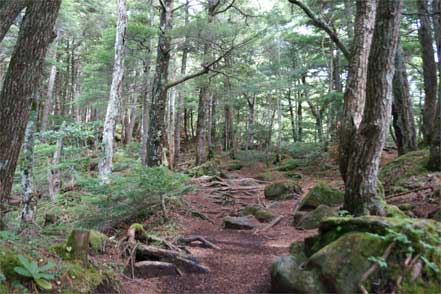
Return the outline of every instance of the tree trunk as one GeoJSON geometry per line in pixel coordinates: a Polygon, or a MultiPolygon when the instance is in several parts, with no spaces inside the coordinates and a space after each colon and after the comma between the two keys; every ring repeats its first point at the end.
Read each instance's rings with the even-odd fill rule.
{"type": "MultiPolygon", "coordinates": [[[[428,164],[428,168],[434,171],[441,171],[441,82],[438,83],[438,94],[437,111],[435,124],[430,147],[430,155],[428,164]]],[[[441,81],[441,14],[441,0],[433,0],[433,15],[435,36],[436,38],[438,66],[438,75],[441,81]]]]}
{"type": "Polygon", "coordinates": [[[0,44],[13,23],[22,10],[27,6],[28,0],[11,0],[7,1],[1,1],[0,4],[0,44]]]}
{"type": "Polygon", "coordinates": [[[423,115],[423,144],[429,146],[434,125],[436,112],[437,88],[437,71],[434,54],[432,33],[433,33],[428,9],[427,0],[418,0],[418,11],[420,23],[420,26],[418,30],[418,34],[421,47],[423,66],[424,89],[425,95],[423,115]]]}
{"type": "Polygon", "coordinates": [[[9,197],[21,144],[23,140],[33,94],[38,85],[41,77],[42,67],[47,48],[54,36],[53,29],[58,12],[61,0],[48,0],[46,1],[33,1],[28,8],[20,29],[14,52],[10,62],[0,95],[0,120],[2,123],[0,130],[0,203],[9,197]]]}
{"type": "Polygon", "coordinates": [[[297,142],[296,123],[295,119],[293,106],[291,94],[291,86],[288,90],[288,94],[287,96],[289,105],[290,117],[292,132],[292,134],[293,142],[297,142]]]}
{"type": "MultiPolygon", "coordinates": [[[[180,158],[181,146],[181,133],[183,127],[185,136],[187,136],[186,119],[185,114],[186,114],[184,94],[182,89],[178,91],[178,100],[176,106],[175,131],[174,140],[175,140],[174,144],[175,150],[174,158],[175,166],[179,162],[180,158]]],[[[185,76],[186,72],[188,52],[188,40],[186,36],[183,47],[182,52],[181,68],[180,71],[182,77],[185,76]]],[[[187,26],[189,22],[189,0],[186,0],[185,5],[185,25],[187,26]]]]}
{"type": "Polygon", "coordinates": [[[376,0],[367,0],[365,1],[356,1],[356,15],[354,33],[354,39],[352,45],[346,88],[344,96],[344,107],[339,136],[339,167],[344,182],[346,183],[347,171],[353,148],[355,135],[361,122],[364,109],[366,90],[366,85],[368,65],[368,59],[370,52],[376,13],[376,0]]]}
{"type": "Polygon", "coordinates": [[[147,166],[159,166],[162,162],[162,145],[165,128],[165,108],[167,100],[167,89],[166,85],[168,80],[168,68],[170,60],[171,42],[171,37],[170,33],[172,28],[173,6],[173,0],[163,0],[164,5],[161,5],[160,27],[159,32],[155,73],[152,89],[151,105],[149,115],[149,127],[147,145],[147,166]]]}
{"type": "Polygon", "coordinates": [[[22,148],[23,156],[21,171],[22,204],[23,206],[21,213],[21,219],[26,222],[30,222],[33,221],[33,215],[34,213],[32,209],[31,204],[33,189],[32,176],[33,172],[34,154],[34,136],[36,127],[37,107],[37,100],[38,99],[34,98],[29,116],[29,119],[27,124],[22,148]]]}
{"type": "Polygon", "coordinates": [[[302,142],[303,140],[303,124],[302,105],[302,101],[300,98],[297,105],[297,136],[298,142],[302,142]]]}
{"type": "MultiPolygon", "coordinates": [[[[147,42],[147,52],[146,57],[144,61],[144,91],[142,101],[142,106],[141,123],[142,127],[141,138],[141,148],[140,152],[141,162],[143,165],[147,165],[147,148],[148,142],[149,122],[150,102],[152,90],[151,86],[152,84],[150,80],[151,63],[152,55],[151,53],[152,49],[152,38],[149,38],[147,42]]],[[[149,11],[149,28],[151,29],[154,24],[154,13],[153,0],[148,1],[149,11]]]]}
{"type": "Polygon", "coordinates": [[[254,140],[254,120],[255,104],[256,96],[257,95],[253,94],[251,101],[248,96],[246,96],[247,100],[248,108],[248,114],[247,133],[246,150],[248,151],[250,147],[252,147],[254,140]]]}
{"type": "MultiPolygon", "coordinates": [[[[56,64],[52,64],[51,66],[47,89],[47,94],[44,101],[43,106],[43,111],[41,121],[40,132],[43,132],[47,130],[49,120],[49,116],[52,110],[53,98],[52,100],[57,70],[56,64]]],[[[57,54],[58,40],[59,36],[57,31],[57,36],[54,42],[53,49],[52,47],[52,52],[50,52],[50,58],[51,58],[56,61],[57,59],[57,54]]]]}
{"type": "Polygon", "coordinates": [[[349,162],[347,173],[344,207],[352,214],[359,215],[368,213],[379,214],[383,213],[377,197],[377,178],[380,159],[390,121],[392,98],[392,79],[394,74],[396,49],[398,44],[401,15],[401,1],[378,1],[378,12],[375,24],[375,30],[369,59],[366,92],[366,103],[362,120],[356,138],[352,155],[349,162]]]}
{"type": "Polygon", "coordinates": [[[56,195],[60,192],[62,183],[60,174],[58,166],[60,163],[63,149],[64,141],[64,136],[65,122],[63,122],[59,130],[58,137],[56,143],[56,148],[51,160],[50,165],[48,172],[48,183],[49,197],[51,201],[55,201],[56,195]]]}
{"type": "Polygon", "coordinates": [[[280,94],[278,95],[277,104],[277,119],[278,129],[277,140],[276,153],[276,157],[275,162],[278,163],[281,161],[281,154],[282,134],[283,130],[282,117],[282,104],[280,94]]]}
{"type": "Polygon", "coordinates": [[[104,157],[100,159],[99,166],[99,176],[101,183],[108,184],[110,181],[109,177],[112,171],[113,147],[113,141],[117,117],[120,110],[121,104],[122,84],[124,72],[124,63],[126,42],[127,20],[127,13],[125,0],[117,0],[118,8],[118,17],[116,34],[114,62],[112,76],[112,81],[104,126],[102,143],[104,150],[104,157]]]}
{"type": "Polygon", "coordinates": [[[393,80],[393,101],[392,105],[393,125],[399,156],[406,153],[417,149],[416,131],[412,106],[412,102],[409,91],[409,85],[405,66],[403,49],[399,46],[396,53],[395,62],[395,66],[396,68],[393,80]]]}

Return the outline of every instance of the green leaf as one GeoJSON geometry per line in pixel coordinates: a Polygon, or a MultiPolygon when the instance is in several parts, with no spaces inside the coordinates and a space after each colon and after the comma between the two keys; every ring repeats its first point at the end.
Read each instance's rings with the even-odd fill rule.
{"type": "Polygon", "coordinates": [[[45,290],[49,290],[52,289],[52,285],[49,281],[42,279],[36,279],[35,281],[37,285],[41,288],[45,290]]]}
{"type": "Polygon", "coordinates": [[[20,267],[14,267],[14,271],[20,275],[22,276],[29,277],[33,277],[32,273],[27,270],[26,268],[20,267]]]}
{"type": "Polygon", "coordinates": [[[45,265],[41,266],[39,269],[40,272],[44,272],[56,266],[56,264],[50,261],[45,265]]]}

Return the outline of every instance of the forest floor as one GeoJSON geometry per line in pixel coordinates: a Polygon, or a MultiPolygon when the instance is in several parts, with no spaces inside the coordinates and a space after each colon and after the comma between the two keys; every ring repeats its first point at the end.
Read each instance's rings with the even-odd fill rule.
{"type": "MultiPolygon", "coordinates": [[[[182,276],[167,276],[145,279],[136,279],[123,282],[123,293],[265,293],[270,291],[270,276],[269,269],[272,262],[277,256],[288,254],[290,244],[294,241],[299,241],[316,233],[316,230],[297,230],[291,225],[294,208],[299,200],[319,181],[326,181],[341,187],[341,182],[335,175],[335,167],[322,175],[305,175],[300,182],[304,193],[296,199],[272,202],[264,200],[263,189],[253,193],[241,192],[232,194],[236,203],[228,205],[215,201],[206,186],[199,184],[197,189],[183,196],[184,202],[190,207],[209,217],[212,222],[195,217],[186,209],[182,208],[170,213],[169,217],[173,218],[177,225],[176,234],[181,236],[200,235],[221,248],[217,250],[195,246],[186,248],[204,265],[210,268],[209,274],[186,274],[182,276]],[[274,218],[283,217],[280,222],[268,229],[268,223],[257,223],[254,230],[228,230],[223,228],[223,217],[230,215],[238,215],[238,211],[246,205],[258,204],[262,204],[273,214],[274,218]]],[[[266,170],[266,166],[262,163],[257,163],[237,171],[229,172],[224,177],[228,179],[247,179],[254,178],[261,172],[266,170]]]]}

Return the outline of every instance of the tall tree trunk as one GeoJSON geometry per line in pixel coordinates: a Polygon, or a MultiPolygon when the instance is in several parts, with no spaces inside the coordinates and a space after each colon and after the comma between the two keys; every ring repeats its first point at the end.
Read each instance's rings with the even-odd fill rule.
{"type": "Polygon", "coordinates": [[[34,97],[29,116],[29,119],[27,124],[22,148],[23,156],[21,171],[22,204],[23,206],[21,213],[21,220],[28,222],[32,222],[34,213],[31,204],[33,189],[33,184],[32,180],[34,157],[34,136],[36,128],[37,108],[37,101],[36,97],[34,97]]]}
{"type": "MultiPolygon", "coordinates": [[[[40,131],[43,132],[47,130],[49,120],[49,116],[52,110],[53,98],[52,100],[53,95],[56,76],[57,70],[56,64],[54,62],[51,66],[47,89],[47,94],[44,101],[43,106],[43,111],[41,121],[40,131]]],[[[55,40],[53,45],[52,52],[49,53],[51,58],[56,62],[57,58],[57,51],[59,34],[57,30],[57,36],[55,40]]]]}
{"type": "Polygon", "coordinates": [[[347,171],[351,155],[353,151],[354,138],[361,122],[364,109],[366,90],[366,85],[368,65],[368,60],[370,52],[376,14],[376,0],[368,0],[364,1],[356,1],[356,15],[354,33],[354,38],[352,44],[346,88],[344,96],[344,107],[339,136],[339,167],[344,182],[346,183],[347,171]]]}
{"type": "Polygon", "coordinates": [[[278,163],[281,161],[281,152],[282,134],[283,130],[282,117],[282,103],[281,98],[279,93],[277,101],[277,116],[278,132],[277,137],[276,154],[276,158],[275,162],[278,163]]]}
{"type": "MultiPolygon", "coordinates": [[[[149,109],[152,90],[152,84],[150,80],[151,65],[152,53],[152,38],[149,38],[147,42],[147,50],[146,57],[144,61],[144,85],[142,103],[141,126],[142,124],[141,133],[141,148],[140,152],[141,162],[143,165],[147,165],[147,151],[148,141],[149,123],[150,119],[149,117],[150,107],[149,109]]],[[[153,28],[154,22],[154,11],[153,0],[149,0],[148,4],[149,8],[149,28],[153,28]]]]}
{"type": "Polygon", "coordinates": [[[395,69],[395,56],[398,43],[402,4],[400,0],[393,1],[379,1],[377,10],[378,12],[375,24],[375,30],[369,59],[366,92],[366,103],[362,120],[356,137],[352,156],[349,162],[347,173],[344,207],[352,214],[359,215],[368,213],[379,214],[383,213],[377,197],[377,178],[380,159],[390,121],[392,100],[392,80],[395,69]]]}
{"type": "Polygon", "coordinates": [[[424,145],[430,144],[431,137],[434,125],[436,112],[437,88],[437,71],[434,54],[433,45],[432,29],[427,0],[418,0],[418,11],[420,23],[420,26],[418,30],[418,34],[421,47],[423,66],[424,89],[425,95],[423,115],[423,141],[424,145]]]}
{"type": "Polygon", "coordinates": [[[289,87],[287,96],[289,105],[290,117],[292,132],[292,134],[293,142],[297,142],[296,124],[295,119],[294,111],[293,106],[291,94],[291,87],[289,87]]]}
{"type": "Polygon", "coordinates": [[[163,0],[161,7],[160,25],[159,32],[155,73],[152,89],[151,105],[149,115],[149,127],[147,145],[147,166],[157,166],[161,165],[163,156],[162,152],[162,143],[164,138],[165,124],[165,108],[167,100],[167,89],[166,85],[168,80],[168,70],[170,59],[171,41],[171,37],[170,33],[172,28],[173,6],[173,0],[163,0]]]}
{"type": "Polygon", "coordinates": [[[252,147],[254,140],[254,120],[255,104],[256,96],[257,95],[253,94],[252,99],[248,99],[251,97],[247,96],[246,95],[248,107],[248,114],[247,133],[246,148],[244,148],[248,151],[250,147],[252,147]]]}
{"type": "Polygon", "coordinates": [[[438,88],[438,95],[437,110],[436,119],[435,123],[430,147],[430,155],[428,165],[429,169],[436,171],[441,171],[441,13],[441,0],[433,0],[433,15],[435,36],[436,38],[438,66],[438,75],[439,79],[438,88]]]}
{"type": "Polygon", "coordinates": [[[300,98],[297,105],[297,136],[298,142],[302,142],[303,140],[303,116],[302,111],[303,113],[302,106],[302,101],[300,98]]]}
{"type": "Polygon", "coordinates": [[[55,201],[56,195],[60,192],[62,184],[59,168],[60,163],[64,144],[64,140],[65,122],[63,122],[59,130],[58,139],[57,137],[55,151],[52,157],[50,162],[50,166],[48,172],[48,183],[49,197],[51,201],[55,201]]]}
{"type": "MultiPolygon", "coordinates": [[[[183,90],[182,89],[178,91],[178,99],[176,107],[175,129],[174,140],[175,140],[174,145],[175,149],[174,160],[175,166],[180,159],[181,146],[181,142],[182,128],[184,128],[184,133],[187,137],[186,119],[185,114],[186,116],[185,102],[183,90]]],[[[180,72],[182,77],[185,76],[186,72],[188,52],[188,39],[189,38],[185,37],[184,46],[183,44],[182,54],[181,67],[180,72]]],[[[187,26],[189,22],[189,0],[186,0],[185,5],[185,25],[187,26]]]]}
{"type": "Polygon", "coordinates": [[[124,63],[126,42],[127,20],[127,13],[125,0],[117,0],[118,8],[118,17],[116,33],[115,48],[114,62],[112,76],[112,81],[104,126],[102,143],[104,150],[104,157],[100,159],[99,166],[99,177],[101,182],[105,184],[110,182],[109,176],[111,175],[112,170],[113,148],[113,141],[116,123],[121,104],[122,84],[124,72],[124,63]]]}
{"type": "Polygon", "coordinates": [[[393,125],[398,151],[398,154],[401,155],[417,149],[416,131],[412,106],[412,102],[409,91],[409,85],[404,60],[404,53],[402,47],[399,46],[396,53],[395,62],[395,66],[396,68],[393,80],[393,101],[392,105],[393,125]]]}
{"type": "Polygon", "coordinates": [[[28,4],[28,0],[11,0],[7,1],[1,1],[0,4],[0,44],[8,31],[10,27],[14,22],[17,17],[20,13],[26,6],[28,4]]]}
{"type": "Polygon", "coordinates": [[[13,55],[10,62],[0,95],[0,120],[2,123],[0,130],[0,205],[10,194],[14,174],[20,149],[24,136],[30,108],[32,96],[41,78],[42,67],[48,46],[54,35],[53,30],[60,6],[61,0],[49,0],[45,1],[33,1],[27,9],[25,17],[21,25],[20,30],[13,55]]]}

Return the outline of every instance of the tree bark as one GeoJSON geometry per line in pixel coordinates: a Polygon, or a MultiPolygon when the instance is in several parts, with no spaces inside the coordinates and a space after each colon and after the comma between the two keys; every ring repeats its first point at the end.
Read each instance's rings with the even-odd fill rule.
{"type": "MultiPolygon", "coordinates": [[[[438,82],[438,94],[437,111],[435,125],[432,137],[430,148],[430,155],[428,164],[428,168],[434,171],[441,171],[441,82],[438,82]]],[[[433,15],[435,36],[437,48],[438,70],[438,74],[440,81],[441,81],[441,14],[441,0],[433,0],[433,15]]]]}
{"type": "MultiPolygon", "coordinates": [[[[52,100],[57,70],[56,64],[52,64],[51,66],[47,89],[47,94],[44,101],[43,106],[43,111],[42,115],[40,128],[40,132],[43,132],[47,130],[49,120],[49,116],[52,110],[53,98],[52,100]]],[[[53,49],[52,47],[52,52],[50,52],[50,56],[53,60],[57,61],[57,54],[58,40],[59,36],[57,31],[57,36],[54,42],[53,49]]]]}
{"type": "MultiPolygon", "coordinates": [[[[141,158],[141,162],[143,165],[147,165],[147,147],[148,143],[149,121],[149,115],[150,109],[149,109],[152,90],[151,86],[152,84],[150,80],[151,63],[152,55],[152,38],[149,38],[147,42],[147,52],[146,57],[144,61],[144,90],[142,102],[142,107],[141,122],[142,126],[141,141],[141,148],[140,152],[141,158]]],[[[149,28],[152,28],[154,24],[154,13],[153,0],[148,1],[149,11],[149,28]]]]}
{"type": "Polygon", "coordinates": [[[365,1],[357,1],[354,35],[349,63],[349,68],[346,88],[344,96],[344,107],[343,116],[341,120],[339,150],[339,164],[341,175],[346,184],[347,171],[350,158],[353,150],[354,138],[361,121],[365,103],[367,71],[368,65],[368,58],[370,53],[376,13],[376,0],[367,0],[365,1]]]}
{"type": "Polygon", "coordinates": [[[27,6],[29,0],[11,0],[7,1],[1,1],[0,4],[0,44],[13,23],[22,10],[27,6]]]}
{"type": "Polygon", "coordinates": [[[48,45],[54,36],[53,29],[60,5],[61,0],[47,0],[45,1],[33,1],[28,8],[20,29],[14,53],[10,62],[0,95],[0,120],[2,123],[2,128],[0,128],[0,203],[9,197],[21,144],[24,136],[30,108],[32,96],[38,84],[41,77],[42,68],[48,45]]]}
{"type": "Polygon", "coordinates": [[[251,146],[253,145],[254,139],[254,118],[255,106],[256,96],[257,95],[253,94],[252,99],[248,99],[251,97],[247,96],[246,95],[248,107],[248,114],[247,133],[246,150],[248,151],[251,146]]]}
{"type": "Polygon", "coordinates": [[[60,192],[62,184],[60,173],[58,166],[60,164],[64,143],[64,136],[65,122],[63,122],[59,130],[58,137],[56,141],[56,148],[51,160],[50,165],[48,172],[48,183],[49,197],[51,201],[55,201],[56,195],[60,192]]]}
{"type": "Polygon", "coordinates": [[[171,41],[171,37],[170,33],[172,28],[173,6],[173,0],[162,0],[161,11],[158,43],[155,73],[152,89],[151,106],[149,112],[149,127],[147,143],[147,166],[157,166],[161,165],[163,156],[162,145],[165,128],[165,108],[167,100],[167,92],[168,70],[170,59],[171,41]]]}
{"type": "Polygon", "coordinates": [[[352,214],[359,215],[368,213],[377,214],[383,214],[382,208],[379,204],[377,192],[377,178],[380,159],[390,121],[392,98],[392,80],[395,69],[395,56],[398,43],[402,4],[400,0],[394,1],[379,1],[377,9],[378,13],[375,24],[375,30],[369,59],[366,92],[366,103],[362,120],[355,141],[353,154],[349,162],[347,173],[344,207],[352,214]]]}
{"type": "Polygon", "coordinates": [[[418,0],[418,11],[420,23],[420,26],[418,30],[418,34],[421,47],[423,66],[423,70],[424,88],[425,96],[423,114],[423,144],[427,146],[430,143],[434,125],[436,112],[437,88],[437,71],[434,54],[433,44],[432,29],[427,0],[418,0]]]}
{"type": "Polygon", "coordinates": [[[398,152],[399,156],[406,153],[417,149],[416,131],[412,106],[412,102],[409,91],[409,85],[404,60],[404,55],[402,47],[399,46],[396,53],[395,62],[395,66],[396,68],[393,80],[393,101],[392,105],[393,125],[398,152]]]}
{"type": "Polygon", "coordinates": [[[100,159],[99,166],[99,178],[102,184],[106,184],[110,182],[109,176],[111,175],[112,170],[113,148],[113,141],[117,117],[121,106],[122,83],[124,72],[124,63],[126,42],[127,20],[127,13],[125,0],[117,0],[118,8],[118,17],[116,33],[115,48],[114,62],[112,76],[112,81],[104,126],[102,143],[104,150],[104,157],[100,159]]]}

